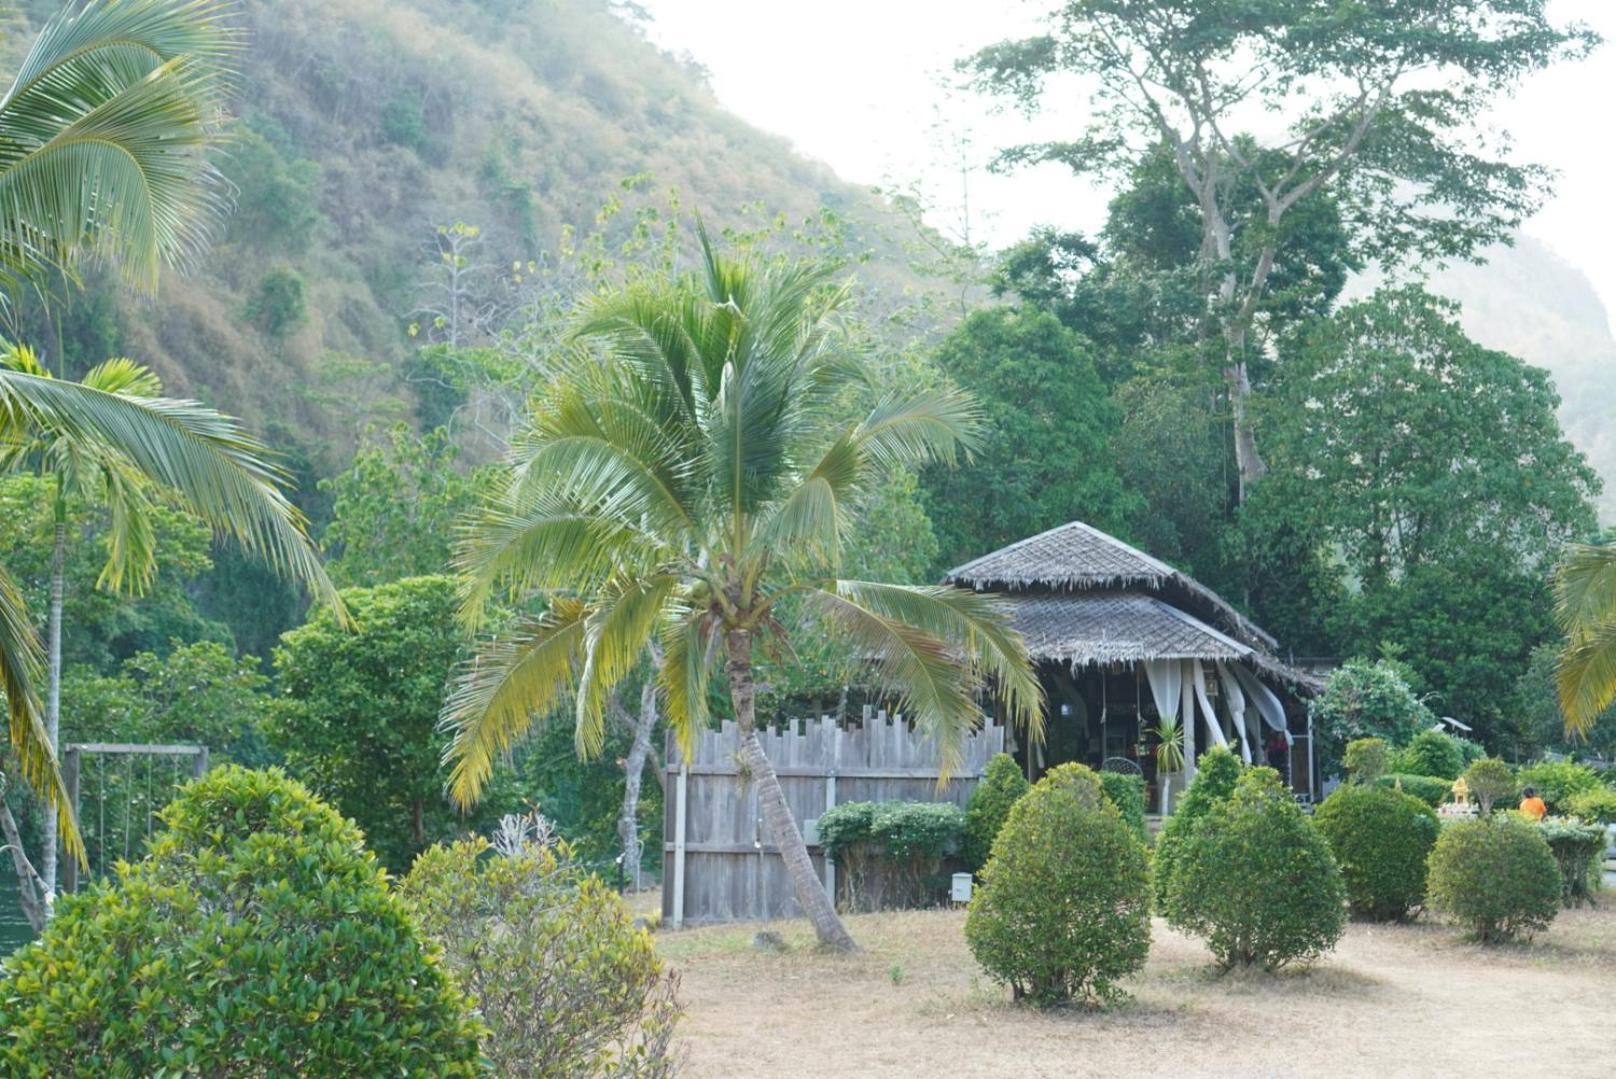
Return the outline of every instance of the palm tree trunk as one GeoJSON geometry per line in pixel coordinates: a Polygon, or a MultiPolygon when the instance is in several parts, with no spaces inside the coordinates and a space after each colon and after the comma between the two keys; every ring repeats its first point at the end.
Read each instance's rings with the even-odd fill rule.
{"type": "Polygon", "coordinates": [[[859,950],[847,931],[814,868],[801,833],[785,799],[780,782],[757,737],[755,726],[755,690],[752,662],[752,640],[749,631],[734,628],[726,634],[726,667],[735,714],[741,734],[741,751],[752,782],[756,784],[768,831],[779,849],[798,903],[812,923],[821,947],[844,952],[859,950]]]}
{"type": "Polygon", "coordinates": [[[19,903],[30,925],[37,934],[44,929],[48,908],[44,898],[44,883],[27,857],[23,846],[23,842],[14,818],[4,800],[4,791],[0,788],[0,837],[4,837],[6,848],[10,851],[18,882],[18,893],[19,903]]]}
{"type": "MultiPolygon", "coordinates": [[[[67,532],[66,505],[59,488],[55,511],[48,623],[48,682],[46,716],[46,731],[53,754],[59,750],[61,675],[62,662],[61,639],[64,602],[66,540],[67,532]]],[[[41,876],[44,883],[46,906],[52,902],[56,893],[57,877],[58,814],[54,802],[47,799],[43,808],[41,876]]]]}
{"type": "Polygon", "coordinates": [[[624,867],[632,888],[636,893],[641,887],[642,846],[638,832],[637,810],[641,789],[643,772],[649,755],[651,738],[656,720],[656,683],[649,677],[642,690],[639,715],[634,730],[634,736],[625,764],[625,788],[618,826],[619,835],[623,846],[624,867]]]}

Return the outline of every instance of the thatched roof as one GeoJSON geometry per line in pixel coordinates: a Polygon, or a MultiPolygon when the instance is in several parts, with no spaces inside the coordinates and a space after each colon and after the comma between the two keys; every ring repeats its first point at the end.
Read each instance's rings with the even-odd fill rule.
{"type": "Polygon", "coordinates": [[[1070,593],[1095,589],[1138,588],[1190,608],[1244,644],[1261,650],[1278,647],[1275,639],[1248,620],[1213,591],[1165,563],[1116,538],[1082,522],[1074,521],[1009,545],[951,570],[945,581],[978,591],[1070,593]]]}

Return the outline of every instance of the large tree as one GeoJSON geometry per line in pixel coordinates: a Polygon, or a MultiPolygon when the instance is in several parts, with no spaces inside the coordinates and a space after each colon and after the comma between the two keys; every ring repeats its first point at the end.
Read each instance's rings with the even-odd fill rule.
{"type": "Polygon", "coordinates": [[[509,484],[470,533],[462,558],[467,578],[466,615],[476,623],[502,588],[551,593],[545,614],[484,645],[447,705],[445,720],[454,729],[452,791],[462,805],[476,801],[502,752],[573,692],[578,749],[598,753],[608,692],[635,666],[654,636],[663,650],[658,676],[668,724],[687,746],[707,720],[711,668],[721,656],[745,762],[800,904],[827,947],[854,947],[812,865],[804,841],[757,735],[755,661],[785,629],[776,616],[779,603],[799,596],[825,629],[842,634],[939,747],[945,771],[957,763],[965,734],[981,720],[977,695],[991,679],[1014,719],[1041,734],[1040,692],[1020,642],[992,598],[943,587],[893,585],[840,578],[840,555],[862,493],[892,466],[953,459],[976,435],[977,415],[965,399],[946,392],[907,398],[883,394],[858,422],[846,422],[846,388],[868,370],[848,348],[840,315],[849,293],[816,264],[722,258],[703,235],[701,267],[693,275],[636,285],[593,303],[577,335],[587,351],[565,363],[532,404],[532,427],[519,441],[509,484]]]}
{"type": "MultiPolygon", "coordinates": [[[[68,5],[42,29],[0,102],[0,304],[9,305],[19,291],[74,268],[85,253],[101,254],[117,264],[128,283],[151,291],[163,265],[183,262],[200,249],[223,201],[210,158],[230,88],[226,72],[239,40],[216,0],[91,0],[68,5]]],[[[34,687],[41,651],[14,585],[0,570],[0,686],[6,694],[10,740],[25,779],[43,795],[52,812],[69,810],[34,687]]],[[[91,430],[114,416],[93,395],[46,386],[31,375],[0,371],[0,438],[51,413],[91,430]]],[[[64,837],[76,855],[83,853],[70,815],[64,837]]]]}
{"type": "Polygon", "coordinates": [[[1563,436],[1556,418],[1558,400],[1546,372],[1472,342],[1458,325],[1456,306],[1413,287],[1383,291],[1306,326],[1281,347],[1282,361],[1262,413],[1273,470],[1242,515],[1242,529],[1254,536],[1307,537],[1318,558],[1315,570],[1341,580],[1335,603],[1306,598],[1335,628],[1339,648],[1370,655],[1389,642],[1441,693],[1443,706],[1488,722],[1505,710],[1530,651],[1548,629],[1547,573],[1564,543],[1592,532],[1597,477],[1563,436]]]}
{"type": "Polygon", "coordinates": [[[977,87],[1029,110],[1090,90],[1089,126],[1072,137],[1009,150],[1007,162],[1059,161],[1080,172],[1118,176],[1162,146],[1195,203],[1189,220],[1199,235],[1197,263],[1232,407],[1241,495],[1264,472],[1251,415],[1251,327],[1272,287],[1278,253],[1313,197],[1323,195],[1341,214],[1358,254],[1388,262],[1410,253],[1426,258],[1463,256],[1500,239],[1538,206],[1547,188],[1548,171],[1509,160],[1506,139],[1487,137],[1485,114],[1524,75],[1598,43],[1586,28],[1556,26],[1546,15],[1547,0],[1411,0],[1395,3],[1341,3],[1317,0],[1068,0],[1052,10],[1040,34],[987,47],[962,63],[977,87]]]}

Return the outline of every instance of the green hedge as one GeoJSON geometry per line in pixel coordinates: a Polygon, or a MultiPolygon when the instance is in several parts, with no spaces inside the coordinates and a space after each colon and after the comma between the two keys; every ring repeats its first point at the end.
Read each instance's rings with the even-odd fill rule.
{"type": "Polygon", "coordinates": [[[1400,789],[1404,792],[1419,799],[1434,808],[1451,799],[1452,789],[1451,781],[1429,776],[1396,773],[1380,776],[1376,782],[1376,786],[1391,789],[1400,789]]]}
{"type": "Polygon", "coordinates": [[[1599,774],[1584,765],[1567,761],[1563,762],[1541,762],[1523,767],[1516,774],[1521,788],[1532,787],[1545,802],[1550,813],[1563,815],[1570,812],[1570,801],[1576,795],[1600,789],[1602,785],[1599,774]]]}
{"type": "Polygon", "coordinates": [[[1001,752],[990,759],[983,779],[973,791],[967,805],[961,853],[966,868],[973,873],[978,872],[987,861],[993,842],[1015,802],[1031,788],[1016,760],[1001,752]]]}
{"type": "Polygon", "coordinates": [[[1145,820],[1145,791],[1143,777],[1139,775],[1101,771],[1098,775],[1103,792],[1117,808],[1125,821],[1131,826],[1142,841],[1147,839],[1145,820]]]}
{"type": "Polygon", "coordinates": [[[1410,794],[1382,788],[1353,785],[1340,787],[1318,807],[1313,818],[1341,869],[1353,915],[1377,922],[1403,919],[1423,902],[1426,890],[1427,860],[1437,838],[1440,824],[1432,808],[1410,794]]]}
{"type": "Polygon", "coordinates": [[[1584,791],[1571,796],[1568,800],[1569,814],[1587,821],[1609,824],[1616,821],[1616,789],[1601,787],[1596,789],[1584,791]]]}
{"type": "Polygon", "coordinates": [[[852,910],[883,910],[922,905],[940,899],[943,889],[940,874],[942,859],[958,851],[965,824],[965,812],[952,803],[890,802],[847,802],[830,808],[818,819],[819,843],[842,871],[838,879],[843,903],[852,910]]]}
{"type": "Polygon", "coordinates": [[[1102,791],[1095,774],[1079,764],[1055,767],[1016,803],[999,834],[968,913],[964,935],[973,954],[991,978],[1011,987],[1014,998],[1046,1006],[1073,1000],[1093,1007],[1120,996],[1117,980],[1142,968],[1149,949],[1148,865],[1143,843],[1102,791]]]}
{"type": "Polygon", "coordinates": [[[1562,902],[1568,908],[1592,902],[1592,893],[1598,889],[1598,875],[1602,870],[1601,862],[1607,839],[1604,825],[1585,823],[1574,818],[1544,818],[1537,826],[1553,853],[1559,870],[1562,886],[1562,902]]]}

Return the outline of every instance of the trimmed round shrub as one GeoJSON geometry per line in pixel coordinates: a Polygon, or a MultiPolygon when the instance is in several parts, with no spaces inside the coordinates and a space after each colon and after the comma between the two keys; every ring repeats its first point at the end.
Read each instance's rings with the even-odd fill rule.
{"type": "Polygon", "coordinates": [[[1379,777],[1376,783],[1377,787],[1399,790],[1419,799],[1434,808],[1449,800],[1452,794],[1452,782],[1438,778],[1420,775],[1394,773],[1379,777]]]}
{"type": "Polygon", "coordinates": [[[1548,927],[1561,906],[1562,881],[1553,852],[1537,827],[1499,814],[1487,819],[1455,823],[1443,829],[1431,854],[1428,871],[1428,904],[1469,928],[1473,936],[1484,943],[1503,941],[1548,927]]]}
{"type": "Polygon", "coordinates": [[[1157,909],[1164,912],[1171,882],[1183,847],[1196,822],[1209,813],[1213,807],[1231,797],[1243,768],[1239,759],[1226,749],[1218,746],[1199,757],[1197,774],[1172,814],[1167,818],[1157,839],[1153,857],[1153,895],[1157,909]]]}
{"type": "Polygon", "coordinates": [[[1580,792],[1568,798],[1568,808],[1571,815],[1586,821],[1608,824],[1616,821],[1616,789],[1604,787],[1580,792]]]}
{"type": "Polygon", "coordinates": [[[634,926],[632,914],[614,891],[575,863],[568,845],[551,840],[539,821],[508,818],[498,851],[481,838],[430,848],[419,857],[399,889],[427,937],[443,949],[444,963],[470,993],[489,1029],[482,1048],[495,1074],[551,1079],[596,1076],[648,1079],[672,1074],[671,1043],[679,1008],[675,998],[677,979],[663,968],[648,932],[634,926]]]}
{"type": "Polygon", "coordinates": [[[1518,769],[1517,778],[1521,788],[1532,787],[1544,801],[1550,814],[1565,814],[1570,812],[1570,800],[1578,794],[1599,789],[1603,787],[1598,774],[1586,766],[1569,761],[1553,762],[1544,761],[1518,769]]]}
{"type": "Polygon", "coordinates": [[[1015,804],[995,843],[968,912],[964,935],[974,956],[991,978],[1010,987],[1016,1000],[1047,1006],[1073,1001],[1093,1007],[1122,995],[1116,981],[1142,968],[1149,948],[1148,867],[1143,843],[1102,791],[1094,773],[1082,765],[1066,764],[1053,769],[1015,804]]]}
{"type": "Polygon", "coordinates": [[[1401,773],[1434,777],[1451,781],[1458,778],[1464,767],[1464,761],[1459,748],[1454,739],[1439,729],[1431,728],[1418,733],[1408,745],[1396,753],[1393,763],[1394,770],[1401,773]]]}
{"type": "Polygon", "coordinates": [[[1562,885],[1561,899],[1564,906],[1575,907],[1592,902],[1592,893],[1597,890],[1597,881],[1607,837],[1603,826],[1565,817],[1544,819],[1535,826],[1548,843],[1556,861],[1562,885]]]}
{"type": "Polygon", "coordinates": [[[1478,803],[1482,816],[1489,816],[1495,806],[1506,806],[1513,803],[1517,792],[1517,784],[1512,770],[1504,761],[1494,758],[1485,758],[1471,763],[1462,776],[1469,794],[1478,803]]]}
{"type": "Polygon", "coordinates": [[[945,886],[940,871],[943,858],[958,849],[966,814],[952,803],[886,801],[841,803],[824,812],[818,823],[820,845],[843,871],[837,881],[847,908],[863,912],[919,906],[940,898],[945,886]]]}
{"type": "Polygon", "coordinates": [[[476,1075],[480,1026],[414,924],[355,826],[278,771],[253,772],[232,765],[190,783],[161,815],[166,825],[141,863],[118,866],[116,879],[63,899],[40,939],[11,956],[0,984],[0,1027],[9,1033],[0,1051],[7,1075],[476,1075]]]}
{"type": "Polygon", "coordinates": [[[1333,948],[1345,929],[1345,894],[1342,876],[1325,841],[1272,768],[1259,767],[1242,774],[1231,798],[1218,804],[1192,827],[1171,882],[1166,910],[1169,924],[1204,939],[1223,968],[1256,966],[1271,971],[1293,962],[1310,960],[1333,948]]]}
{"type": "Polygon", "coordinates": [[[1325,838],[1342,874],[1350,909],[1356,917],[1378,922],[1404,919],[1422,903],[1426,889],[1427,860],[1437,838],[1439,823],[1434,811],[1421,800],[1394,790],[1354,785],[1339,788],[1317,808],[1312,821],[1325,838]]]}
{"type": "Polygon", "coordinates": [[[1359,784],[1372,784],[1388,771],[1390,755],[1389,747],[1383,739],[1372,737],[1353,740],[1347,744],[1343,757],[1343,766],[1352,781],[1359,784]]]}
{"type": "Polygon", "coordinates": [[[961,853],[967,869],[975,874],[986,864],[994,840],[1016,801],[1031,788],[1017,762],[1008,754],[1000,753],[990,758],[983,779],[972,792],[967,805],[961,853]]]}
{"type": "Polygon", "coordinates": [[[1135,774],[1103,771],[1098,773],[1103,792],[1117,808],[1125,821],[1134,829],[1143,842],[1147,839],[1145,820],[1145,793],[1143,777],[1135,774]]]}

